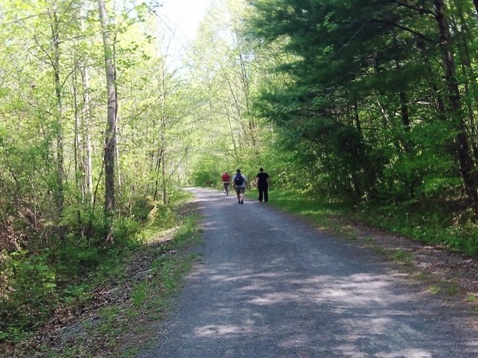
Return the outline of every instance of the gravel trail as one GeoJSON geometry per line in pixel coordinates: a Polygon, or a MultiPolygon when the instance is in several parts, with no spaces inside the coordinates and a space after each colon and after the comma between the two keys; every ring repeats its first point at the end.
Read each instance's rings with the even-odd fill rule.
{"type": "Polygon", "coordinates": [[[249,200],[239,206],[234,195],[226,196],[217,190],[207,189],[192,189],[201,209],[204,245],[199,248],[201,258],[186,279],[183,290],[173,301],[174,308],[159,326],[159,346],[142,350],[137,356],[141,358],[216,358],[258,357],[262,358],[297,357],[316,357],[453,358],[478,357],[478,332],[467,323],[470,313],[465,309],[450,307],[440,300],[415,289],[407,283],[397,270],[370,249],[360,247],[357,243],[327,235],[300,220],[274,210],[267,204],[249,200]]]}

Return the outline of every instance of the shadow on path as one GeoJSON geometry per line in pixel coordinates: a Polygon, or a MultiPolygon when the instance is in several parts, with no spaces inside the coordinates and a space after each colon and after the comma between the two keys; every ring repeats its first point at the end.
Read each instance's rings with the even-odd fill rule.
{"type": "Polygon", "coordinates": [[[478,357],[478,333],[466,324],[467,312],[448,307],[433,297],[416,292],[375,253],[346,241],[330,237],[300,221],[271,209],[266,205],[248,201],[238,206],[235,197],[227,197],[214,190],[194,189],[203,216],[204,246],[200,248],[201,259],[186,280],[184,290],[174,301],[175,309],[160,326],[158,347],[142,352],[138,357],[272,357],[372,357],[449,358],[478,357]]]}

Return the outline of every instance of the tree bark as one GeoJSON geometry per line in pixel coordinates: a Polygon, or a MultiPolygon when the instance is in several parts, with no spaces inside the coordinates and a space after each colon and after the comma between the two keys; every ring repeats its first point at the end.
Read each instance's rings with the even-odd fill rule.
{"type": "MultiPolygon", "coordinates": [[[[63,138],[62,115],[62,85],[60,79],[60,50],[59,46],[60,42],[59,35],[59,21],[55,6],[54,5],[50,14],[52,37],[52,46],[53,50],[52,61],[55,88],[56,104],[57,106],[55,115],[56,119],[56,158],[57,172],[56,176],[57,186],[55,192],[55,197],[57,209],[58,221],[60,222],[63,215],[64,207],[64,157],[63,138]]],[[[65,238],[65,229],[63,225],[58,224],[59,235],[61,238],[65,238]]]]}
{"type": "Polygon", "coordinates": [[[108,105],[107,112],[107,126],[105,136],[104,158],[105,176],[105,203],[104,207],[107,227],[107,241],[113,241],[112,230],[112,223],[115,206],[115,153],[116,139],[117,103],[116,80],[116,75],[113,58],[113,49],[111,45],[108,30],[108,19],[104,0],[98,0],[100,21],[102,29],[104,53],[105,57],[105,68],[107,84],[108,105]]]}
{"type": "Polygon", "coordinates": [[[93,195],[93,189],[92,166],[92,150],[90,130],[90,120],[92,116],[91,111],[91,107],[89,91],[89,76],[88,69],[85,68],[82,72],[82,78],[84,90],[84,109],[85,107],[83,118],[84,143],[85,147],[84,159],[85,177],[84,190],[86,198],[88,196],[92,205],[94,198],[93,195]]]}
{"type": "MultiPolygon", "coordinates": [[[[91,103],[89,91],[90,84],[89,83],[90,77],[88,67],[85,66],[80,69],[83,91],[83,106],[81,132],[83,136],[84,144],[84,151],[82,164],[84,171],[84,179],[82,185],[82,193],[84,197],[89,199],[91,205],[93,205],[94,200],[93,193],[92,163],[92,151],[90,129],[90,121],[92,117],[91,103]]],[[[83,10],[80,18],[82,31],[84,31],[86,26],[85,27],[86,10],[83,10]]]]}

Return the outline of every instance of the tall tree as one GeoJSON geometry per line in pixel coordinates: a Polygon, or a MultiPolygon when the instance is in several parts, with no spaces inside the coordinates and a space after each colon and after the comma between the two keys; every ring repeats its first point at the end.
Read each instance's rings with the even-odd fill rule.
{"type": "MultiPolygon", "coordinates": [[[[56,148],[57,178],[56,201],[58,212],[58,218],[63,217],[64,205],[64,158],[63,127],[62,123],[63,111],[62,106],[63,88],[61,79],[60,58],[60,45],[61,41],[60,36],[60,22],[58,16],[58,5],[55,1],[48,10],[52,35],[52,54],[50,57],[53,70],[56,101],[56,132],[56,148]]],[[[65,234],[62,228],[59,236],[64,237],[65,234]]]]}
{"type": "Polygon", "coordinates": [[[455,156],[466,193],[476,208],[476,183],[475,164],[470,151],[468,132],[470,128],[464,117],[461,94],[454,61],[454,54],[457,49],[450,31],[450,17],[444,13],[444,1],[435,1],[431,4],[421,1],[386,3],[369,0],[355,0],[351,2],[320,1],[256,0],[251,2],[256,10],[250,21],[257,38],[266,43],[283,41],[283,49],[298,56],[295,60],[280,65],[277,70],[291,73],[294,82],[287,88],[262,95],[264,103],[274,103],[274,110],[280,108],[280,112],[265,111],[278,125],[285,126],[319,150],[318,162],[326,175],[333,175],[333,186],[340,182],[347,193],[353,188],[358,198],[365,192],[394,193],[403,198],[425,193],[431,188],[442,188],[435,183],[446,183],[454,168],[448,157],[455,156]],[[371,173],[375,173],[376,181],[365,178],[371,173]],[[442,60],[443,67],[437,67],[437,60],[442,60]],[[437,134],[430,136],[432,129],[437,134]]]}
{"type": "Polygon", "coordinates": [[[112,233],[112,222],[114,214],[115,204],[115,158],[117,113],[118,105],[117,100],[116,79],[116,75],[114,63],[114,49],[111,43],[110,36],[110,31],[108,17],[104,0],[98,0],[99,10],[99,14],[102,31],[104,51],[107,97],[107,126],[105,134],[104,155],[105,183],[105,215],[107,222],[107,241],[113,240],[112,233]]]}
{"type": "Polygon", "coordinates": [[[434,0],[434,5],[436,12],[436,19],[439,32],[439,45],[441,49],[446,84],[448,91],[448,97],[450,108],[450,120],[454,122],[456,131],[455,145],[461,173],[466,191],[472,202],[472,207],[477,217],[478,215],[478,184],[476,168],[476,164],[471,154],[466,128],[464,114],[461,101],[461,97],[457,78],[456,69],[450,32],[450,27],[445,10],[445,5],[443,0],[434,0]]]}

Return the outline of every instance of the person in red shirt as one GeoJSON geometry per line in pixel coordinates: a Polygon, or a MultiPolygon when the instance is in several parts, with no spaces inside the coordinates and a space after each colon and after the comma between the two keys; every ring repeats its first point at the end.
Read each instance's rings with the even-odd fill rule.
{"type": "Polygon", "coordinates": [[[224,187],[224,192],[227,196],[229,193],[229,187],[231,178],[227,171],[221,176],[224,187]]]}

